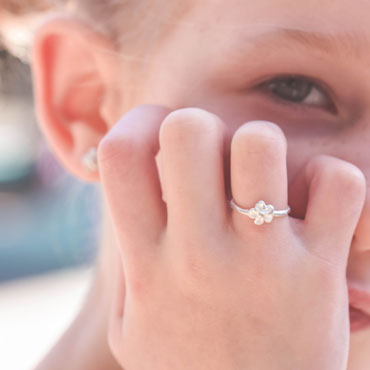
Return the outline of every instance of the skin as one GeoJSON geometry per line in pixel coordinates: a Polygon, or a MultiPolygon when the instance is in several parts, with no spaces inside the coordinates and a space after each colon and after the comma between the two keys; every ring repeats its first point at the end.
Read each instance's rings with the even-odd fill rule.
{"type": "MultiPolygon", "coordinates": [[[[345,276],[348,248],[364,201],[366,184],[362,173],[351,164],[329,156],[320,156],[309,162],[303,175],[309,185],[309,201],[305,220],[285,218],[260,230],[242,215],[227,210],[223,177],[224,123],[216,116],[199,108],[185,108],[169,113],[155,106],[141,106],[127,114],[102,141],[99,147],[100,169],[103,184],[114,220],[122,257],[121,275],[110,325],[110,343],[116,357],[126,369],[187,369],[196,365],[200,369],[346,369],[349,334],[345,276]],[[158,126],[161,152],[160,162],[167,206],[161,200],[158,178],[153,155],[158,151],[158,126]],[[117,184],[129,174],[137,180],[123,187],[117,184]],[[134,193],[142,195],[134,207],[127,207],[134,193]],[[205,195],[203,184],[213,184],[205,195]]],[[[234,199],[241,204],[249,196],[267,194],[286,203],[286,141],[279,127],[267,122],[255,121],[244,124],[235,132],[231,144],[231,186],[234,199]],[[271,181],[263,182],[271,174],[271,181]]]]}
{"type": "MultiPolygon", "coordinates": [[[[360,1],[355,3],[342,0],[320,2],[320,13],[316,11],[319,2],[266,1],[248,2],[235,0],[227,6],[221,1],[206,1],[194,8],[176,27],[163,44],[153,50],[150,67],[140,74],[128,60],[118,56],[110,41],[74,19],[63,17],[50,18],[38,31],[34,47],[34,68],[39,118],[46,136],[65,167],[82,180],[101,181],[108,204],[107,217],[98,277],[92,288],[95,298],[86,302],[84,319],[88,323],[96,316],[92,309],[97,301],[100,315],[106,320],[113,281],[112,264],[124,260],[126,282],[135,294],[125,295],[122,276],[118,278],[116,301],[119,313],[111,321],[111,344],[117,359],[129,369],[149,368],[138,348],[146,347],[164,355],[155,364],[164,369],[165,348],[186,338],[163,337],[155,331],[155,310],[143,309],[145,302],[157,308],[166,299],[159,294],[166,278],[146,292],[144,282],[156,276],[160,279],[171,265],[157,259],[158,275],[146,269],[153,260],[152,250],[162,250],[164,256],[171,256],[169,245],[176,245],[172,253],[185,253],[180,242],[189,229],[198,237],[195,252],[210,230],[220,230],[220,225],[231,225],[234,233],[218,235],[217,250],[232,245],[240,263],[220,267],[221,257],[202,250],[199,260],[206,277],[218,280],[222,289],[218,296],[215,285],[200,284],[203,290],[189,290],[179,297],[173,295],[187,276],[192,281],[190,272],[177,264],[172,285],[166,286],[173,303],[174,323],[187,317],[182,309],[187,292],[199,304],[223,302],[217,299],[248,277],[241,271],[252,271],[262,261],[268,261],[268,271],[279,271],[281,286],[290,288],[272,302],[299,301],[302,305],[292,311],[292,307],[277,306],[290,317],[305,310],[307,327],[316,328],[324,322],[327,336],[320,334],[322,357],[316,368],[342,368],[349,350],[348,370],[360,370],[369,368],[370,330],[357,332],[346,338],[347,328],[338,324],[345,315],[345,282],[370,290],[370,198],[367,191],[370,173],[367,148],[370,137],[369,116],[369,54],[365,39],[370,33],[367,16],[370,4],[360,1]],[[327,95],[320,94],[315,104],[289,103],[256,86],[286,74],[303,75],[330,91],[327,95]],[[161,164],[166,174],[162,180],[165,201],[172,210],[181,206],[182,213],[171,212],[172,226],[165,229],[161,211],[148,211],[146,202],[160,197],[148,198],[153,188],[139,188],[138,178],[155,164],[143,147],[156,148],[156,139],[167,154],[161,164]],[[261,238],[250,219],[234,212],[227,213],[220,189],[224,177],[227,194],[231,190],[238,204],[249,209],[260,198],[283,210],[289,202],[292,217],[273,221],[272,225],[261,225],[266,239],[261,238]],[[100,146],[101,175],[86,174],[80,164],[80,159],[90,146],[100,146]],[[321,316],[315,317],[306,300],[318,296],[327,316],[336,318],[329,323],[321,316]],[[147,102],[162,107],[147,116],[148,106],[141,106],[138,115],[144,119],[133,118],[131,108],[147,102]],[[320,200],[313,209],[321,223],[312,226],[308,221],[309,199],[320,200]],[[205,197],[216,209],[214,218],[192,220],[205,212],[205,197]],[[145,226],[124,209],[149,212],[145,226]],[[306,289],[303,300],[297,300],[296,281],[291,276],[299,276],[306,289]],[[223,173],[219,160],[219,152],[231,169],[231,177],[223,173]],[[133,347],[141,358],[128,354],[127,338],[135,338],[133,347]],[[183,195],[173,194],[174,184],[184,184],[183,195]],[[324,36],[338,34],[338,41],[329,45],[324,36]],[[145,121],[158,128],[146,136],[145,121]],[[134,153],[147,153],[147,162],[140,162],[134,153]],[[153,242],[162,231],[171,236],[159,242],[153,242]],[[131,142],[123,134],[125,128],[131,128],[131,142]],[[319,179],[317,188],[309,188],[315,175],[319,179]],[[181,113],[164,122],[168,114],[176,110],[181,113]],[[130,166],[128,158],[135,158],[141,166],[130,166]],[[361,36],[363,41],[346,37],[345,33],[361,36]],[[215,184],[207,189],[207,198],[200,184],[215,184]],[[253,141],[262,144],[249,152],[242,149],[253,147],[253,141]],[[147,332],[140,329],[139,320],[145,320],[147,332]],[[318,269],[327,279],[315,280],[318,269]],[[121,250],[119,259],[110,254],[115,249],[121,250]],[[334,240],[322,237],[326,231],[335,236],[334,240]],[[340,339],[336,342],[328,339],[335,332],[340,339]],[[152,240],[142,238],[134,238],[144,234],[152,235],[152,240]],[[270,170],[277,175],[265,182],[270,170]],[[140,247],[139,257],[135,255],[133,245],[140,247]],[[198,301],[207,292],[212,292],[205,301],[198,301]],[[114,226],[119,235],[116,241],[112,236],[114,226]],[[148,338],[164,347],[153,347],[148,338]],[[201,110],[180,110],[187,107],[197,107],[201,110]],[[271,141],[278,149],[271,153],[271,141]],[[326,299],[328,291],[334,293],[330,300],[326,299]],[[126,233],[129,229],[136,230],[136,235],[126,233]],[[241,274],[231,274],[231,266],[241,274]],[[249,131],[251,120],[256,130],[249,131]],[[220,145],[220,136],[225,143],[225,149],[220,145]],[[193,208],[189,199],[197,199],[193,208]],[[284,270],[288,260],[294,263],[284,270]],[[134,145],[145,138],[140,147],[134,145]],[[291,32],[277,31],[283,27],[291,32]],[[77,84],[82,80],[91,83],[77,84]]],[[[286,330],[286,341],[308,356],[319,349],[307,350],[297,325],[279,321],[286,330]]],[[[263,285],[275,280],[271,277],[249,291],[245,285],[230,298],[242,297],[234,307],[246,307],[245,298],[265,296],[263,285]]],[[[270,362],[262,365],[257,361],[274,348],[272,343],[260,341],[256,347],[243,347],[241,353],[253,353],[259,368],[272,368],[270,362]]],[[[239,332],[237,341],[228,340],[234,347],[217,359],[222,368],[234,368],[235,343],[250,343],[239,332]]],[[[205,325],[202,338],[215,338],[222,330],[215,332],[205,325]]],[[[266,315],[266,306],[255,304],[252,311],[266,315]]],[[[106,323],[95,331],[98,338],[105,338],[106,323]]],[[[275,356],[282,364],[293,354],[286,351],[283,357],[275,356]]],[[[251,328],[243,320],[234,322],[235,327],[251,328]]],[[[195,355],[188,347],[182,363],[195,355]]],[[[199,309],[200,317],[209,317],[209,312],[199,309]]],[[[240,318],[249,311],[237,310],[240,318]]],[[[81,319],[77,319],[72,328],[81,325],[81,319]]],[[[51,363],[59,348],[49,356],[51,363]]],[[[296,368],[304,368],[302,363],[296,362],[296,368]]],[[[102,345],[101,354],[109,350],[102,345]]],[[[184,262],[188,258],[173,258],[184,262]]],[[[221,342],[217,350],[226,346],[221,342]]]]}

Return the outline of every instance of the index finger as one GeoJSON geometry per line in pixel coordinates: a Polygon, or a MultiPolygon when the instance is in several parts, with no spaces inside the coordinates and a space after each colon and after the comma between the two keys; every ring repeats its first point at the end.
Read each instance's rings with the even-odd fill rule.
{"type": "MultiPolygon", "coordinates": [[[[101,141],[98,148],[98,159],[100,175],[108,205],[116,231],[123,248],[129,249],[135,248],[134,245],[147,245],[158,238],[166,224],[166,207],[162,199],[162,191],[156,164],[155,157],[159,149],[159,131],[162,121],[172,111],[166,107],[148,104],[136,107],[127,113],[108,133],[101,141]]],[[[130,251],[135,253],[135,249],[130,251]]]]}

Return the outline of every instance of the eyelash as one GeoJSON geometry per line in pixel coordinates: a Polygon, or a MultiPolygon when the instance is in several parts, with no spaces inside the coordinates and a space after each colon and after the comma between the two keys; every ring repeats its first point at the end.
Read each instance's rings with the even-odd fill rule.
{"type": "Polygon", "coordinates": [[[331,111],[332,113],[336,113],[336,108],[334,103],[330,96],[330,94],[326,92],[326,88],[322,87],[321,84],[312,79],[305,76],[299,75],[283,75],[268,80],[263,82],[257,86],[258,89],[267,94],[272,98],[278,103],[284,105],[288,105],[296,109],[323,109],[331,111]],[[304,100],[305,100],[311,96],[311,100],[313,99],[317,101],[318,99],[324,100],[324,103],[305,103],[302,101],[296,101],[290,100],[284,97],[279,96],[273,89],[277,87],[279,83],[280,84],[288,82],[297,81],[305,83],[309,86],[309,93],[304,100]],[[315,94],[313,97],[310,95],[315,94]]]}

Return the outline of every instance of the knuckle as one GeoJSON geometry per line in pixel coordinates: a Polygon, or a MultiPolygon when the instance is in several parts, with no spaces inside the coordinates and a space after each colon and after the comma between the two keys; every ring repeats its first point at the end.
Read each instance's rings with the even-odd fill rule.
{"type": "Polygon", "coordinates": [[[128,160],[132,155],[134,151],[134,144],[130,138],[131,137],[123,137],[123,135],[119,136],[111,137],[108,135],[103,138],[100,142],[97,149],[97,153],[99,165],[108,165],[115,162],[119,160],[123,161],[122,164],[128,160]]]}
{"type": "Polygon", "coordinates": [[[151,125],[155,122],[161,122],[171,110],[164,106],[149,104],[143,104],[135,107],[127,113],[120,121],[116,123],[102,139],[97,148],[99,161],[103,163],[112,161],[115,159],[121,159],[126,160],[137,154],[149,138],[139,134],[145,129],[145,126],[151,125]],[[135,125],[142,126],[137,129],[135,125]]]}
{"type": "Polygon", "coordinates": [[[232,140],[232,145],[240,146],[250,153],[256,152],[259,153],[268,150],[275,152],[279,150],[286,152],[287,148],[287,140],[285,135],[281,128],[276,123],[265,121],[252,121],[246,123],[239,128],[235,133],[232,140]]]}
{"type": "Polygon", "coordinates": [[[348,195],[356,196],[364,194],[366,191],[366,179],[364,174],[358,167],[351,163],[338,158],[333,157],[326,155],[318,155],[310,161],[307,167],[307,171],[313,175],[317,180],[316,181],[327,183],[330,188],[340,188],[340,191],[348,195]]]}
{"type": "Polygon", "coordinates": [[[183,140],[188,138],[194,140],[194,135],[199,136],[204,136],[215,135],[223,138],[225,131],[225,126],[221,119],[214,114],[199,108],[194,108],[184,108],[173,111],[164,119],[160,129],[160,141],[169,140],[178,142],[182,142],[183,140]]]}
{"type": "Polygon", "coordinates": [[[354,165],[347,163],[348,164],[343,166],[340,176],[339,176],[342,183],[348,191],[351,191],[357,193],[364,193],[366,189],[366,180],[364,175],[360,169],[354,165]]]}

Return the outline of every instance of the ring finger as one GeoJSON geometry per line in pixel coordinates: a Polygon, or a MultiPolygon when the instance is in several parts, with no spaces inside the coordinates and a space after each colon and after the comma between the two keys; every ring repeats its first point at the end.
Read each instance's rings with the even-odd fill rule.
{"type": "MultiPolygon", "coordinates": [[[[286,164],[287,144],[285,136],[281,129],[276,124],[263,121],[254,121],[243,124],[234,134],[231,145],[231,186],[233,199],[238,206],[244,209],[254,208],[257,202],[262,200],[268,205],[273,205],[276,210],[282,210],[287,208],[288,189],[287,184],[287,168],[286,164]]],[[[271,231],[282,226],[288,220],[286,216],[279,220],[271,220],[271,216],[259,217],[253,220],[237,211],[233,210],[232,217],[232,222],[238,233],[242,235],[250,235],[250,232],[266,232],[266,228],[271,231]],[[260,221],[261,225],[257,225],[253,222],[258,223],[260,221]]]]}

